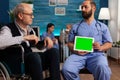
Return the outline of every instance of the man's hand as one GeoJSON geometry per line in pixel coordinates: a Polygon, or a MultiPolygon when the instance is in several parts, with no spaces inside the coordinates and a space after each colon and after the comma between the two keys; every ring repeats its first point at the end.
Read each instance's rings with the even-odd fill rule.
{"type": "Polygon", "coordinates": [[[22,37],[25,39],[23,40],[31,41],[35,41],[35,44],[37,44],[39,40],[39,38],[35,35],[29,35],[22,37]]]}
{"type": "Polygon", "coordinates": [[[47,37],[44,39],[45,47],[46,45],[48,49],[53,47],[53,41],[48,37],[47,37]]]}
{"type": "Polygon", "coordinates": [[[55,38],[52,40],[54,44],[58,44],[58,40],[55,38]]]}
{"type": "Polygon", "coordinates": [[[78,51],[74,50],[74,43],[72,42],[68,42],[68,46],[71,52],[76,53],[74,54],[84,55],[88,53],[89,52],[83,51],[78,51]]]}
{"type": "Polygon", "coordinates": [[[88,53],[89,52],[83,51],[76,51],[74,52],[80,55],[84,55],[88,53]]]}
{"type": "Polygon", "coordinates": [[[99,42],[94,42],[93,44],[93,48],[98,50],[101,51],[101,46],[99,42]]]}
{"type": "Polygon", "coordinates": [[[99,42],[94,42],[93,44],[93,48],[98,50],[99,51],[105,51],[111,48],[112,47],[112,43],[111,42],[107,42],[101,45],[100,44],[99,42]]]}

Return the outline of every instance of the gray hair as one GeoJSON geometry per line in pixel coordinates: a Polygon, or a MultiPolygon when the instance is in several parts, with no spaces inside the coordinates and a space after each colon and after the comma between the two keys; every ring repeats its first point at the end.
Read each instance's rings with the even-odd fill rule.
{"type": "Polygon", "coordinates": [[[18,18],[18,14],[24,11],[24,4],[26,3],[21,3],[17,5],[13,10],[13,14],[14,18],[18,18]]]}

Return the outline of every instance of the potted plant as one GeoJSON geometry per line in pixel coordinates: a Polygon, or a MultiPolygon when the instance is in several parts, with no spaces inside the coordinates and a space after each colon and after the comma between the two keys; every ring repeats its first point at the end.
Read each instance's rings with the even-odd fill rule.
{"type": "Polygon", "coordinates": [[[9,10],[8,13],[10,17],[10,21],[13,22],[14,20],[13,10],[9,10]]]}

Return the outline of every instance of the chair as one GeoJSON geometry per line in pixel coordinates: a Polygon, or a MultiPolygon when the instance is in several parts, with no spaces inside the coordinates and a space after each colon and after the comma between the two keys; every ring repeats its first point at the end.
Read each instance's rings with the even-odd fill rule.
{"type": "MultiPolygon", "coordinates": [[[[79,73],[80,74],[93,74],[86,68],[84,68],[80,70],[79,73]]],[[[94,80],[95,80],[95,79],[94,78],[94,80]]]]}
{"type": "MultiPolygon", "coordinates": [[[[25,80],[30,78],[30,76],[25,74],[24,63],[24,47],[23,49],[22,45],[16,44],[18,45],[13,45],[3,50],[0,50],[0,60],[1,64],[3,64],[4,67],[10,76],[10,77],[15,79],[16,80],[17,79],[18,80],[18,78],[22,79],[26,79],[25,80]]],[[[40,37],[39,32],[39,27],[35,26],[36,27],[32,27],[38,37],[40,37]]],[[[1,65],[0,66],[0,71],[1,69],[1,65]]],[[[8,80],[10,79],[6,79],[4,80],[8,80]]],[[[46,78],[46,73],[45,76],[46,78]]]]}
{"type": "Polygon", "coordinates": [[[10,77],[7,69],[6,68],[3,64],[3,63],[0,62],[0,79],[5,80],[10,80],[10,77]]]}
{"type": "Polygon", "coordinates": [[[80,74],[93,74],[86,68],[84,68],[80,70],[79,73],[80,74]]]}
{"type": "Polygon", "coordinates": [[[28,76],[26,77],[25,73],[24,64],[24,48],[20,45],[15,45],[11,46],[3,50],[0,50],[0,62],[4,65],[7,70],[9,75],[10,75],[11,78],[14,78],[18,80],[18,78],[19,78],[23,79],[28,78],[28,76]]]}

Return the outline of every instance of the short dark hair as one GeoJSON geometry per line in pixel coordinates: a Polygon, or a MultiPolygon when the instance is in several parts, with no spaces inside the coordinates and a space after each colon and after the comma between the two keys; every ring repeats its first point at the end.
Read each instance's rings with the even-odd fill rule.
{"type": "Polygon", "coordinates": [[[91,6],[95,6],[96,8],[96,3],[94,1],[90,1],[91,6]]]}
{"type": "Polygon", "coordinates": [[[96,3],[92,0],[83,0],[86,1],[90,1],[91,6],[95,6],[96,8],[96,3]]]}
{"type": "Polygon", "coordinates": [[[47,31],[48,33],[48,28],[52,27],[53,26],[55,25],[52,23],[48,23],[47,26],[47,31]]]}

